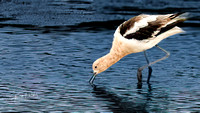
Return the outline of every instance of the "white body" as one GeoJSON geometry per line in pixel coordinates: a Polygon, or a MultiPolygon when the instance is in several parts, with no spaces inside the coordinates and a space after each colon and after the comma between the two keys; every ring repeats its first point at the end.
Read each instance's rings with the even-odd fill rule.
{"type": "Polygon", "coordinates": [[[157,15],[144,15],[144,14],[134,17],[123,23],[117,28],[114,34],[114,40],[113,38],[112,48],[111,48],[109,53],[106,55],[96,60],[93,64],[93,70],[95,74],[96,75],[104,71],[112,65],[116,63],[118,61],[125,56],[129,54],[141,52],[151,48],[157,44],[164,39],[172,35],[183,32],[183,30],[175,25],[186,20],[187,13],[177,13],[177,14],[157,15]],[[141,37],[136,37],[139,36],[141,37]]]}
{"type": "MultiPolygon", "coordinates": [[[[114,47],[115,43],[121,43],[122,48],[124,48],[129,54],[134,53],[141,52],[151,48],[157,44],[164,39],[170,36],[174,35],[178,33],[184,32],[181,28],[177,27],[174,27],[174,28],[159,35],[156,38],[152,39],[148,39],[140,41],[141,40],[131,39],[127,39],[125,38],[120,34],[119,27],[118,27],[114,34],[113,45],[114,47]]],[[[111,50],[112,52],[112,49],[111,50]]]]}

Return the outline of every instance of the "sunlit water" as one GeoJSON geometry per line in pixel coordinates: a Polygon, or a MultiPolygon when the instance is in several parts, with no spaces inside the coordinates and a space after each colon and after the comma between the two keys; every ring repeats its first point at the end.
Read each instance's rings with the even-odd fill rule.
{"type": "MultiPolygon", "coordinates": [[[[200,68],[199,64],[200,60],[200,37],[199,26],[194,24],[199,18],[189,21],[190,23],[182,27],[186,32],[182,34],[175,35],[166,39],[159,44],[162,47],[171,52],[171,57],[152,66],[153,70],[151,81],[149,85],[146,83],[147,75],[147,70],[143,70],[143,83],[142,87],[137,87],[137,79],[136,75],[138,67],[145,65],[146,63],[143,53],[128,55],[106,71],[99,75],[95,80],[96,88],[93,89],[87,82],[92,75],[92,71],[91,67],[94,60],[106,54],[111,46],[114,32],[116,27],[115,23],[119,24],[124,19],[128,19],[131,15],[132,10],[128,10],[124,7],[124,12],[119,8],[119,4],[116,4],[105,12],[101,10],[102,6],[111,5],[103,3],[94,10],[95,3],[86,0],[78,2],[66,2],[64,1],[50,2],[54,7],[70,4],[76,12],[81,7],[88,13],[95,11],[103,15],[101,22],[91,22],[66,26],[53,26],[49,27],[35,26],[38,23],[30,23],[31,26],[15,25],[16,21],[21,22],[22,20],[2,21],[0,31],[0,111],[38,112],[51,111],[82,112],[196,112],[200,111],[200,68]],[[94,9],[90,11],[83,8],[90,4],[94,4],[90,6],[94,9]],[[108,14],[112,15],[111,18],[104,17],[108,14]],[[105,24],[114,25],[111,27],[105,24]],[[112,19],[116,16],[116,20],[112,19]]],[[[156,48],[152,48],[146,52],[151,62],[165,55],[163,52],[156,48]]],[[[193,1],[184,1],[191,5],[197,3],[193,1]]],[[[130,5],[120,1],[123,6],[130,7],[130,5]]],[[[193,12],[199,12],[193,5],[193,12]]],[[[137,2],[140,7],[144,1],[137,2]]],[[[83,22],[88,21],[84,16],[83,22]]],[[[72,22],[79,23],[75,20],[71,19],[72,22]]],[[[160,2],[161,5],[167,5],[163,2],[160,2]]],[[[140,13],[140,11],[136,11],[135,14],[140,13]]],[[[172,4],[168,7],[175,7],[172,4]]],[[[163,8],[163,13],[165,12],[165,8],[163,8]]],[[[158,12],[156,8],[154,13],[158,12]]],[[[98,18],[89,16],[89,18],[98,18]]],[[[186,6],[181,10],[185,10],[186,6]]],[[[3,3],[9,5],[10,3],[3,3]]],[[[176,7],[180,10],[182,8],[176,7]]],[[[54,21],[53,25],[57,23],[54,21]]]]}

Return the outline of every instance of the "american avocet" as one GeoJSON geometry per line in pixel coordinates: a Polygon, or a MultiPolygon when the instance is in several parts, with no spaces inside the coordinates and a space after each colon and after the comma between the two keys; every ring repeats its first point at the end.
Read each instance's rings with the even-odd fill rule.
{"type": "Polygon", "coordinates": [[[188,13],[175,13],[177,14],[156,15],[150,15],[142,14],[138,16],[136,16],[126,21],[119,26],[118,27],[115,32],[113,41],[112,46],[109,53],[106,55],[96,60],[93,64],[93,75],[89,81],[90,84],[93,85],[93,82],[97,74],[98,74],[104,71],[117,62],[122,58],[127,55],[133,53],[144,52],[144,55],[148,64],[139,68],[138,69],[137,75],[138,81],[140,84],[142,81],[142,70],[147,67],[149,68],[149,73],[147,81],[148,84],[151,76],[152,70],[153,69],[149,66],[151,65],[162,60],[166,59],[170,54],[169,52],[162,48],[157,45],[159,42],[168,37],[172,35],[174,35],[178,33],[184,32],[181,28],[176,25],[180,23],[181,23],[187,19],[187,17],[188,13]],[[166,53],[166,56],[163,57],[153,62],[149,62],[145,51],[153,47],[157,47],[166,53]]]}

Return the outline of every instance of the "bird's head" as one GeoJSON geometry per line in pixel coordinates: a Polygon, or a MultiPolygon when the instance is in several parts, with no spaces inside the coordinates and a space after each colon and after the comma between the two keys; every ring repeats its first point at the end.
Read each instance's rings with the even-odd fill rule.
{"type": "Polygon", "coordinates": [[[119,60],[121,59],[117,57],[113,57],[113,55],[112,54],[108,54],[98,59],[94,62],[92,66],[93,70],[93,75],[89,82],[91,83],[89,84],[93,84],[93,82],[97,74],[98,74],[105,71],[106,70],[112,65],[114,64],[119,60]]]}
{"type": "Polygon", "coordinates": [[[106,59],[103,58],[105,57],[102,57],[98,59],[93,63],[92,67],[93,69],[93,74],[96,75],[106,70],[108,67],[106,64],[106,59]]]}
{"type": "Polygon", "coordinates": [[[92,67],[93,69],[93,75],[89,81],[89,82],[93,87],[93,82],[97,74],[98,74],[106,70],[109,66],[106,65],[107,61],[105,58],[106,57],[102,57],[98,59],[93,63],[92,67]]]}

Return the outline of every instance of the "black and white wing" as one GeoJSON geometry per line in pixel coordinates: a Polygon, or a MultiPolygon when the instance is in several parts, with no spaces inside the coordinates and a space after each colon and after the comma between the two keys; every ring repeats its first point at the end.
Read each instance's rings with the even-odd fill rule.
{"type": "Polygon", "coordinates": [[[132,18],[127,21],[126,21],[120,25],[120,33],[124,38],[129,39],[143,40],[153,38],[169,30],[186,20],[187,16],[186,18],[187,14],[185,13],[176,13],[176,14],[158,15],[145,15],[143,14],[132,18]]]}

